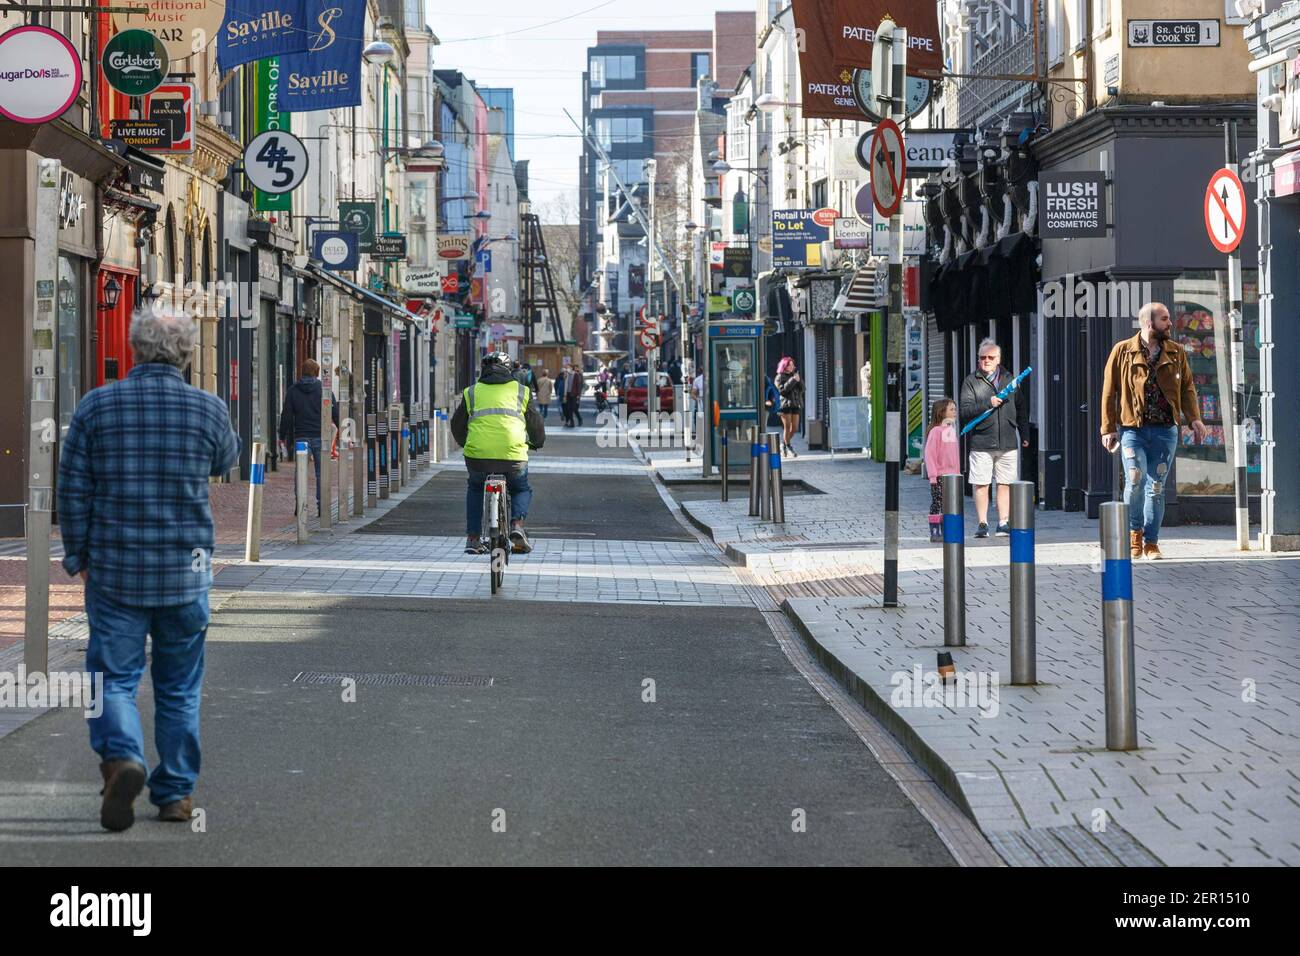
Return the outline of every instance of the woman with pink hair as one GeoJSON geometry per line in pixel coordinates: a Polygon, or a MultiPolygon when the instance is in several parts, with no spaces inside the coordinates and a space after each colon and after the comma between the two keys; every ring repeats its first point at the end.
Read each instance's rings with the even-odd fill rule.
{"type": "Polygon", "coordinates": [[[778,364],[774,384],[781,397],[779,414],[784,426],[783,439],[786,453],[793,457],[798,457],[791,444],[794,435],[798,430],[804,402],[804,384],[798,372],[792,357],[784,356],[778,364]]]}

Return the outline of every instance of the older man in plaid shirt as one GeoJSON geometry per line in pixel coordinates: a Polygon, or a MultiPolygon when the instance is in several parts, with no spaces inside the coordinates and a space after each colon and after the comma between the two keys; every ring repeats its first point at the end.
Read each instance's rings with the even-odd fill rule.
{"type": "Polygon", "coordinates": [[[163,820],[188,821],[200,764],[199,711],[215,531],[209,501],[208,478],[228,472],[238,457],[239,443],[223,401],[188,384],[182,376],[196,342],[197,327],[189,315],[142,309],[134,314],[128,336],[136,362],[126,379],[88,392],[77,407],[59,458],[58,507],[67,573],[83,577],[90,630],[87,671],[103,674],[103,714],[88,721],[92,748],[99,754],[104,783],[101,826],[118,832],[134,823],[133,803],[147,780],[144,741],[135,695],[145,667],[145,637],[151,635],[157,765],[148,779],[151,799],[163,820]]]}

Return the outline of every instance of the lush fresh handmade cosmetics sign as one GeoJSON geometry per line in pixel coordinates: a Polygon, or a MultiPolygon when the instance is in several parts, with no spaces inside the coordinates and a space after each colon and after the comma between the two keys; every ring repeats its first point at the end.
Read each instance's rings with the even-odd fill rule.
{"type": "Polygon", "coordinates": [[[306,0],[307,21],[305,50],[281,58],[280,108],[287,112],[301,112],[359,105],[361,101],[360,79],[365,11],[365,0],[306,0]]]}

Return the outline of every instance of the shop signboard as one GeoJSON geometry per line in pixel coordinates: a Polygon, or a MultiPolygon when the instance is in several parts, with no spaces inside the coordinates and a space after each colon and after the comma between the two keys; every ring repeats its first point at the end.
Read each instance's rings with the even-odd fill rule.
{"type": "Polygon", "coordinates": [[[406,235],[396,233],[383,233],[375,237],[371,258],[377,261],[405,261],[407,254],[406,235]]]}
{"type": "Polygon", "coordinates": [[[13,121],[26,124],[40,124],[59,118],[75,101],[81,89],[83,74],[80,56],[69,41],[54,30],[41,26],[20,26],[0,36],[0,74],[7,78],[0,86],[0,114],[13,121]]]}
{"type": "Polygon", "coordinates": [[[437,239],[437,254],[439,259],[452,261],[465,259],[469,257],[472,240],[470,234],[465,233],[459,234],[438,234],[437,239]]]}
{"type": "Polygon", "coordinates": [[[1104,238],[1107,234],[1106,195],[1106,175],[1101,172],[1079,171],[1040,172],[1040,234],[1045,239],[1076,238],[1104,238]]]}
{"type": "MultiPolygon", "coordinates": [[[[926,250],[926,228],[923,216],[924,200],[909,200],[904,200],[901,211],[903,215],[904,256],[913,257],[924,255],[926,250]]],[[[871,246],[872,256],[889,256],[890,219],[882,216],[878,211],[873,209],[873,221],[871,233],[871,246]]]]}
{"type": "Polygon", "coordinates": [[[282,56],[284,83],[281,95],[281,108],[289,113],[357,106],[361,104],[362,50],[365,36],[366,0],[304,0],[306,45],[301,51],[282,56]]]}
{"type": "Polygon", "coordinates": [[[724,249],[724,260],[723,273],[726,278],[749,279],[752,275],[752,253],[749,246],[729,246],[724,249]]]}
{"type": "Polygon", "coordinates": [[[355,271],[359,264],[359,253],[356,234],[348,231],[317,231],[313,237],[313,257],[322,263],[325,268],[331,271],[355,271]]]}
{"type": "MultiPolygon", "coordinates": [[[[280,109],[279,101],[281,72],[278,57],[269,57],[254,62],[254,132],[258,134],[270,131],[290,131],[290,116],[280,109]]],[[[292,193],[272,193],[255,188],[253,208],[260,211],[292,212],[292,193]]]]}
{"type": "Polygon", "coordinates": [[[438,269],[416,269],[407,271],[404,280],[404,286],[409,293],[437,293],[442,291],[443,276],[438,269]]]}
{"type": "Polygon", "coordinates": [[[133,0],[128,4],[118,4],[136,11],[143,9],[143,13],[117,9],[112,14],[112,24],[117,31],[124,31],[134,28],[143,28],[159,39],[173,64],[185,60],[195,53],[202,52],[219,33],[227,5],[223,0],[133,0]]]}
{"type": "Polygon", "coordinates": [[[358,233],[359,249],[361,253],[367,254],[373,251],[375,239],[376,205],[374,201],[353,201],[339,202],[339,218],[340,228],[358,233]]]}
{"type": "Polygon", "coordinates": [[[142,97],[156,90],[165,80],[169,71],[170,62],[165,46],[154,34],[142,29],[128,29],[117,34],[108,40],[104,49],[102,66],[105,79],[113,89],[127,96],[142,97]]]}
{"type": "Polygon", "coordinates": [[[175,154],[191,154],[195,149],[194,111],[195,86],[188,82],[169,82],[161,85],[152,93],[144,98],[143,111],[148,122],[166,127],[167,134],[163,141],[153,146],[141,146],[145,151],[175,154]]]}
{"type": "Polygon", "coordinates": [[[1203,47],[1220,45],[1220,21],[1216,19],[1192,19],[1160,20],[1143,19],[1128,21],[1128,47],[1203,47]]]}
{"type": "Polygon", "coordinates": [[[814,209],[788,209],[772,211],[773,268],[818,268],[822,265],[820,245],[830,239],[830,229],[814,221],[814,209]]]}

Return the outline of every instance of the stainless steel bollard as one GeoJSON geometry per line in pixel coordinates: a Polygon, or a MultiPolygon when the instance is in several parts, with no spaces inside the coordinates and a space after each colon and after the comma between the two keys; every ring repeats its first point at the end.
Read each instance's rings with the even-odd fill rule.
{"type": "Polygon", "coordinates": [[[944,645],[951,647],[961,647],[966,645],[965,624],[964,502],[963,487],[964,479],[962,475],[942,475],[940,479],[942,490],[943,516],[944,620],[944,645]]]}
{"type": "Polygon", "coordinates": [[[729,448],[728,437],[724,432],[720,437],[721,466],[720,470],[721,480],[721,501],[726,503],[729,499],[729,448]]]}
{"type": "Polygon", "coordinates": [[[1132,750],[1137,748],[1136,684],[1134,643],[1132,567],[1129,537],[1129,510],[1126,502],[1105,502],[1100,505],[1100,532],[1103,563],[1102,577],[1103,623],[1103,658],[1106,732],[1106,745],[1108,750],[1132,750]]]}
{"type": "Polygon", "coordinates": [[[759,479],[760,517],[764,520],[772,520],[772,508],[770,492],[770,433],[764,432],[762,440],[759,445],[759,479]]]}
{"type": "Polygon", "coordinates": [[[440,427],[441,423],[441,411],[437,409],[433,409],[431,415],[432,415],[429,439],[429,453],[430,461],[435,464],[441,461],[440,427]]]}
{"type": "Polygon", "coordinates": [[[261,442],[253,442],[250,463],[249,504],[246,531],[245,561],[256,562],[260,560],[260,537],[262,525],[262,509],[265,478],[265,445],[261,442]]]}
{"type": "Polygon", "coordinates": [[[297,543],[303,544],[308,542],[308,515],[309,505],[308,496],[309,484],[307,470],[309,466],[309,458],[308,445],[306,441],[296,442],[295,460],[296,515],[297,543]]]}
{"type": "Polygon", "coordinates": [[[345,524],[351,511],[350,499],[352,468],[351,463],[351,453],[343,441],[339,441],[337,467],[338,479],[337,524],[345,524]]]}
{"type": "Polygon", "coordinates": [[[785,521],[781,456],[779,451],[780,445],[780,435],[773,432],[769,438],[769,444],[775,439],[775,444],[769,452],[769,479],[772,521],[782,525],[785,521]]]}
{"type": "Polygon", "coordinates": [[[751,455],[749,493],[749,516],[758,516],[760,512],[759,492],[760,486],[760,478],[758,426],[750,426],[750,451],[751,455]]]}
{"type": "Polygon", "coordinates": [[[1010,562],[1010,646],[1012,685],[1036,684],[1036,586],[1035,577],[1034,486],[1032,482],[1017,481],[1010,484],[1011,503],[1010,562]]]}

